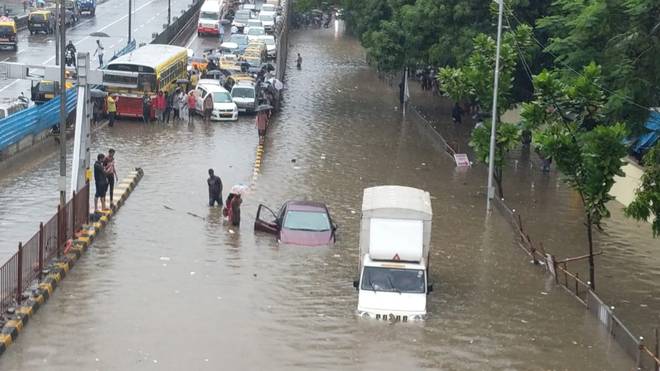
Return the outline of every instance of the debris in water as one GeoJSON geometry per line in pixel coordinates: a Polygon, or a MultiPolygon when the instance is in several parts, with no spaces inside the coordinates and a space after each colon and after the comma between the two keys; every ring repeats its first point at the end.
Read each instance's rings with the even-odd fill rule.
{"type": "Polygon", "coordinates": [[[191,272],[190,273],[191,276],[195,275],[195,272],[193,271],[191,272]]]}
{"type": "Polygon", "coordinates": [[[548,293],[543,291],[540,293],[543,295],[548,295],[548,293]]]}
{"type": "Polygon", "coordinates": [[[295,157],[294,159],[291,159],[292,164],[293,163],[297,162],[296,161],[295,157]]]}
{"type": "Polygon", "coordinates": [[[338,258],[342,257],[341,256],[340,254],[334,254],[333,257],[338,258]]]}
{"type": "Polygon", "coordinates": [[[155,364],[159,363],[158,362],[158,360],[154,359],[153,362],[155,364]]]}
{"type": "Polygon", "coordinates": [[[255,273],[254,272],[253,277],[257,277],[257,274],[255,273]]]}
{"type": "Polygon", "coordinates": [[[424,162],[421,163],[422,166],[426,166],[426,163],[424,162]]]}
{"type": "Polygon", "coordinates": [[[645,308],[649,306],[646,304],[640,304],[640,307],[645,308]]]}
{"type": "Polygon", "coordinates": [[[527,324],[529,322],[526,320],[522,319],[520,320],[523,324],[527,324]]]}
{"type": "Polygon", "coordinates": [[[170,258],[169,257],[161,256],[160,259],[162,261],[170,261],[170,258]]]}
{"type": "Polygon", "coordinates": [[[577,345],[578,344],[576,340],[575,342],[573,339],[572,343],[575,345],[577,345]]]}
{"type": "Polygon", "coordinates": [[[351,214],[356,214],[356,211],[354,210],[350,210],[351,214]]]}
{"type": "Polygon", "coordinates": [[[229,229],[229,233],[232,234],[236,233],[235,232],[233,229],[229,229]]]}
{"type": "Polygon", "coordinates": [[[298,166],[294,166],[293,168],[294,170],[298,170],[301,168],[298,166]]]}
{"type": "Polygon", "coordinates": [[[101,360],[99,358],[95,358],[95,361],[98,362],[101,360]]]}

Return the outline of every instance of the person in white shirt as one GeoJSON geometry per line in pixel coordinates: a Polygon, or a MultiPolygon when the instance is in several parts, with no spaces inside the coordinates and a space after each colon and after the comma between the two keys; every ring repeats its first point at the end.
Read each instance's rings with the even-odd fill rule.
{"type": "Polygon", "coordinates": [[[97,47],[94,54],[95,56],[98,55],[99,63],[99,67],[103,67],[103,62],[104,48],[101,43],[99,39],[96,40],[97,46],[97,47]]]}

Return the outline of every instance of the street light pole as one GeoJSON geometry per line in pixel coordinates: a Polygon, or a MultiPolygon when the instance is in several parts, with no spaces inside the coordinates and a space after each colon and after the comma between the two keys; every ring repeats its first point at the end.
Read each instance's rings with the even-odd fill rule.
{"type": "Polygon", "coordinates": [[[168,26],[170,26],[171,20],[171,0],[168,0],[168,23],[167,21],[168,26]]]}
{"type": "Polygon", "coordinates": [[[495,153],[497,119],[498,121],[497,110],[498,89],[499,81],[500,59],[500,52],[502,28],[502,24],[504,0],[495,0],[499,5],[497,34],[496,55],[494,78],[492,113],[491,124],[491,132],[489,154],[488,187],[487,192],[487,212],[492,211],[492,206],[491,201],[495,198],[494,177],[495,153]]]}
{"type": "Polygon", "coordinates": [[[59,180],[60,196],[60,206],[62,210],[65,207],[66,201],[66,120],[67,116],[66,107],[66,82],[64,56],[65,34],[66,30],[65,21],[65,0],[61,0],[60,11],[60,29],[59,37],[60,45],[59,55],[60,61],[60,123],[59,127],[60,155],[60,176],[59,180]]]}
{"type": "Polygon", "coordinates": [[[56,18],[60,16],[61,9],[60,11],[60,3],[56,1],[55,6],[55,12],[56,16],[54,24],[55,32],[55,49],[56,47],[55,56],[55,64],[59,66],[60,65],[59,60],[60,55],[59,48],[60,48],[59,41],[60,23],[59,19],[56,18]]]}
{"type": "Polygon", "coordinates": [[[131,21],[132,23],[132,0],[128,0],[128,42],[129,44],[132,40],[131,21]]]}

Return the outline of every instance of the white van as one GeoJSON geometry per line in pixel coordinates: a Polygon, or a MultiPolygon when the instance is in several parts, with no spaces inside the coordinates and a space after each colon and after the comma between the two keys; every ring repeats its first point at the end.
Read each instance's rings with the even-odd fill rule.
{"type": "Polygon", "coordinates": [[[199,36],[207,34],[219,36],[221,24],[220,20],[222,16],[221,11],[221,3],[216,0],[206,0],[200,10],[197,31],[199,36]]]}
{"type": "MultiPolygon", "coordinates": [[[[202,79],[199,82],[195,90],[195,94],[197,99],[196,107],[202,108],[204,100],[210,94],[213,100],[213,108],[211,116],[211,120],[216,121],[234,121],[238,120],[238,107],[233,101],[232,97],[228,91],[216,80],[202,79]]],[[[202,114],[201,109],[197,111],[202,114]]]]}

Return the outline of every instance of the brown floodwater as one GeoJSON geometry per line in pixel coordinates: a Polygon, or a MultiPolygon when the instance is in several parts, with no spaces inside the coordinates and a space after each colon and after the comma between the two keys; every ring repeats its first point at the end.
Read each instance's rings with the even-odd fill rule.
{"type": "MultiPolygon", "coordinates": [[[[212,166],[223,179],[226,191],[233,184],[251,182],[257,134],[250,116],[233,123],[157,126],[128,121],[96,133],[93,153],[115,147],[120,172],[139,165],[146,174],[125,205],[60,286],[49,303],[34,316],[17,341],[0,359],[1,370],[130,370],[134,369],[195,370],[239,369],[256,370],[326,369],[361,370],[439,369],[448,370],[626,370],[633,364],[593,317],[530,264],[515,244],[510,225],[497,212],[486,218],[483,192],[484,172],[479,168],[462,172],[432,141],[423,123],[410,114],[405,121],[397,107],[397,94],[366,65],[364,51],[355,39],[332,29],[299,31],[291,34],[290,58],[300,51],[304,59],[302,69],[288,68],[283,110],[275,117],[265,144],[265,157],[254,191],[245,196],[242,225],[237,229],[223,225],[220,210],[207,207],[206,170],[212,166]],[[430,277],[436,287],[429,300],[429,319],[421,323],[384,323],[356,318],[357,294],[351,285],[357,274],[359,215],[363,188],[383,184],[409,185],[428,190],[433,198],[432,270],[430,277]],[[292,198],[325,201],[340,227],[337,245],[329,249],[279,246],[272,236],[254,232],[252,223],[259,202],[275,207],[292,198]]],[[[46,161],[19,184],[54,188],[55,159],[46,161]]],[[[2,191],[7,194],[17,189],[19,182],[9,182],[2,191]]]]}

